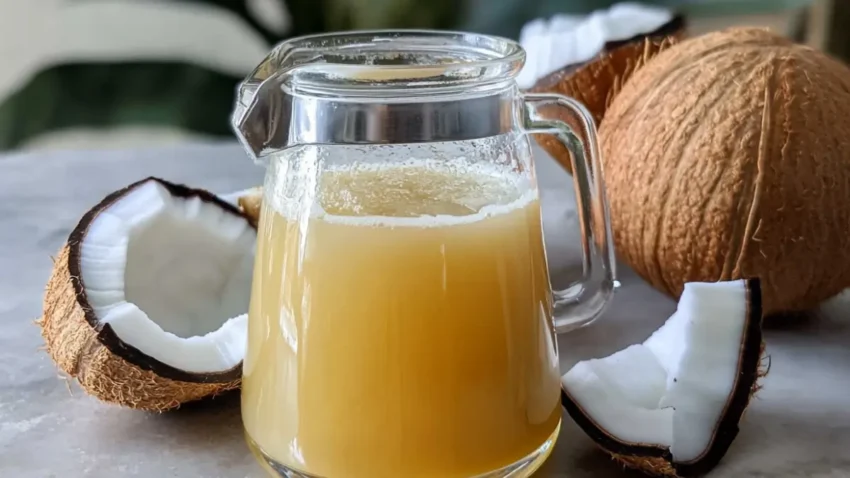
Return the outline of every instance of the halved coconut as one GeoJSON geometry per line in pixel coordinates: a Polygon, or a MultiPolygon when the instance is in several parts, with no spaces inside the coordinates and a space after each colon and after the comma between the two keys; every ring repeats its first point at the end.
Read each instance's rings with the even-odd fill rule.
{"type": "Polygon", "coordinates": [[[607,8],[599,9],[585,15],[558,14],[546,19],[535,19],[522,27],[519,41],[527,53],[526,61],[516,80],[521,88],[529,88],[542,79],[563,69],[574,69],[583,64],[591,62],[602,54],[650,36],[658,37],[681,34],[684,27],[684,17],[667,8],[637,3],[622,2],[607,8]]]}
{"type": "Polygon", "coordinates": [[[256,230],[241,211],[210,193],[150,177],[111,194],[84,215],[55,260],[53,272],[45,291],[43,315],[39,321],[51,357],[63,371],[77,379],[85,391],[105,401],[139,409],[160,411],[238,387],[245,350],[247,312],[249,304],[256,230]]]}
{"type": "Polygon", "coordinates": [[[705,473],[717,465],[738,433],[738,424],[765,371],[761,366],[763,349],[761,289],[758,279],[710,283],[690,283],[686,285],[676,311],[665,324],[643,343],[634,345],[607,357],[579,362],[562,377],[562,403],[572,418],[598,445],[623,464],[654,475],[689,476],[705,473]]]}
{"type": "MultiPolygon", "coordinates": [[[[589,111],[597,125],[601,122],[607,108],[615,96],[632,74],[661,52],[685,37],[685,21],[683,16],[674,14],[666,9],[644,5],[618,4],[610,9],[597,12],[571,29],[540,34],[539,40],[531,36],[524,44],[531,58],[542,54],[532,52],[537,49],[552,52],[551,58],[545,61],[537,60],[545,65],[536,67],[548,73],[539,76],[529,88],[532,93],[556,93],[571,97],[582,103],[589,111]],[[570,48],[570,45],[583,45],[582,48],[570,48]]],[[[539,144],[567,170],[571,172],[570,155],[562,143],[550,135],[535,135],[539,144]]],[[[582,127],[564,114],[559,107],[542,107],[539,112],[543,118],[563,120],[575,128],[582,127]]]]}

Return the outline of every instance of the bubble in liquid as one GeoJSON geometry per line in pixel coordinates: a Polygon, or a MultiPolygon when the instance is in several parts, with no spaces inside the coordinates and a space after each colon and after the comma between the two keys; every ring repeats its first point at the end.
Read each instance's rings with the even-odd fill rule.
{"type": "Polygon", "coordinates": [[[290,219],[311,217],[353,224],[430,226],[473,222],[523,206],[538,197],[529,158],[522,151],[522,144],[503,137],[497,140],[492,139],[453,143],[398,145],[378,145],[292,149],[272,166],[267,183],[266,197],[276,211],[290,219]]]}
{"type": "Polygon", "coordinates": [[[528,178],[501,166],[487,163],[470,163],[460,159],[451,161],[437,160],[416,160],[392,163],[362,163],[352,167],[333,167],[325,170],[320,178],[318,203],[321,208],[319,214],[325,220],[334,222],[424,226],[474,222],[494,214],[504,213],[526,204],[537,196],[528,178]]]}

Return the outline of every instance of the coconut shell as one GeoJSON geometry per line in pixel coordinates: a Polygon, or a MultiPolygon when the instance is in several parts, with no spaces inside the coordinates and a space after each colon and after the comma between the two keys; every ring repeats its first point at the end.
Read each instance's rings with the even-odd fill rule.
{"type": "Polygon", "coordinates": [[[678,299],[686,282],[761,277],[766,313],[810,309],[850,285],[850,233],[850,168],[848,136],[850,126],[850,68],[820,52],[791,42],[762,28],[735,28],[684,41],[665,50],[633,75],[610,105],[600,126],[600,144],[616,249],[623,260],[654,287],[678,299]]]}
{"type": "MultiPolygon", "coordinates": [[[[596,125],[600,124],[609,105],[628,79],[639,69],[659,53],[685,37],[683,21],[676,21],[663,30],[663,34],[652,35],[610,45],[594,59],[585,63],[567,66],[540,79],[530,91],[537,93],[555,93],[571,97],[583,104],[591,115],[596,125]]],[[[562,143],[552,135],[534,135],[539,145],[571,174],[572,168],[569,153],[562,143]]],[[[582,130],[581,126],[560,108],[554,107],[543,107],[538,110],[543,118],[564,120],[575,129],[582,130]]]]}
{"type": "Polygon", "coordinates": [[[209,192],[171,183],[157,178],[147,178],[109,195],[84,215],[55,259],[51,276],[46,287],[43,304],[43,316],[36,322],[41,328],[48,353],[61,370],[77,380],[85,391],[103,401],[141,410],[154,411],[166,411],[185,403],[216,395],[239,387],[241,380],[241,365],[221,372],[196,374],[176,369],[142,353],[119,338],[108,324],[100,324],[88,304],[84,286],[80,278],[79,249],[94,218],[129,191],[147,181],[157,181],[176,197],[198,197],[202,200],[215,203],[229,213],[245,217],[236,207],[219,199],[209,192]]]}

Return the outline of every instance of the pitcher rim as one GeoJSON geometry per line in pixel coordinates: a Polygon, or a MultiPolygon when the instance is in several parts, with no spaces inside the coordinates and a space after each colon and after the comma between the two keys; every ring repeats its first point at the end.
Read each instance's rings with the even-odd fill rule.
{"type": "MultiPolygon", "coordinates": [[[[389,28],[387,29],[356,29],[306,34],[292,37],[279,42],[272,47],[271,52],[276,52],[287,46],[296,47],[301,44],[311,41],[336,38],[342,39],[372,36],[372,41],[423,37],[451,39],[456,46],[476,46],[470,40],[488,41],[495,45],[503,46],[504,52],[491,48],[487,50],[495,55],[490,58],[465,62],[449,63],[442,66],[461,65],[465,67],[485,66],[489,64],[499,64],[517,61],[525,62],[526,52],[519,42],[504,36],[450,29],[403,29],[389,28]]],[[[413,69],[440,65],[434,64],[401,64],[395,65],[330,63],[334,66],[347,66],[402,69],[413,69]]],[[[452,45],[446,45],[447,50],[452,45]]]]}
{"type": "MultiPolygon", "coordinates": [[[[359,70],[411,72],[415,70],[426,71],[440,70],[444,72],[480,70],[481,79],[488,78],[488,82],[500,78],[504,80],[515,79],[525,63],[526,51],[517,41],[501,36],[457,30],[419,29],[402,29],[380,29],[346,30],[301,35],[281,41],[272,48],[261,64],[266,65],[271,61],[272,69],[278,71],[290,69],[304,70],[333,70],[337,72],[359,70]],[[443,61],[399,63],[395,64],[369,63],[368,55],[371,50],[380,59],[380,49],[373,48],[393,41],[408,41],[407,45],[399,45],[398,54],[414,57],[419,54],[425,57],[439,53],[443,61]],[[294,57],[298,57],[311,50],[315,50],[317,59],[323,53],[337,53],[352,52],[352,56],[360,60],[352,62],[331,61],[323,57],[321,61],[297,61],[292,65],[286,65],[294,57]]],[[[256,69],[250,77],[257,79],[262,76],[256,69]]]]}

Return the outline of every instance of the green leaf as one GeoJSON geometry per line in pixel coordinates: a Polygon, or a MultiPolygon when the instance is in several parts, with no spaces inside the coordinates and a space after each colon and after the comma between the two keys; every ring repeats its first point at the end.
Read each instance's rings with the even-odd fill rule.
{"type": "Polygon", "coordinates": [[[236,86],[241,78],[232,77],[197,66],[178,63],[139,62],[111,64],[73,64],[56,66],[38,73],[25,87],[9,97],[0,106],[0,149],[11,149],[40,134],[75,127],[105,127],[135,125],[173,126],[197,133],[219,136],[232,136],[229,121],[236,86]]]}

